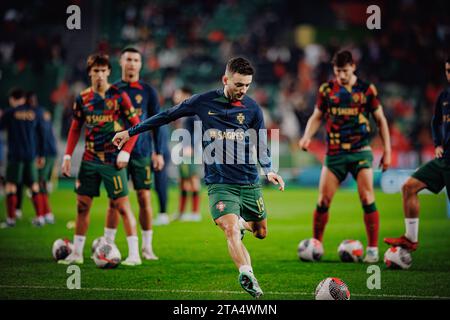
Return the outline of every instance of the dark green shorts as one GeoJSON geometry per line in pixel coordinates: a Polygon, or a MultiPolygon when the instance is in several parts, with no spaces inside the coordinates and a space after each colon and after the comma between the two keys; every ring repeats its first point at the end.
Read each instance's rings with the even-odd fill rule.
{"type": "Polygon", "coordinates": [[[439,193],[443,188],[445,186],[447,190],[447,195],[450,200],[450,160],[440,159],[434,159],[421,166],[417,171],[412,174],[412,177],[419,180],[427,185],[427,189],[434,193],[439,193]]]}
{"type": "Polygon", "coordinates": [[[199,174],[199,166],[201,165],[193,164],[194,163],[188,164],[183,163],[179,165],[179,170],[180,178],[184,179],[188,179],[194,176],[198,176],[199,174]]]}
{"type": "Polygon", "coordinates": [[[95,163],[87,161],[83,161],[81,164],[75,188],[75,192],[80,195],[86,195],[92,197],[96,197],[100,195],[100,185],[102,180],[107,191],[108,197],[111,199],[116,199],[128,195],[128,190],[126,172],[125,168],[119,170],[114,166],[95,163]]]}
{"type": "Polygon", "coordinates": [[[36,165],[35,160],[27,161],[11,161],[9,160],[7,164],[6,173],[6,182],[12,183],[16,185],[24,184],[29,186],[34,183],[38,181],[38,171],[36,165]]]}
{"type": "Polygon", "coordinates": [[[358,174],[361,169],[372,168],[373,156],[371,151],[360,151],[362,152],[351,153],[342,155],[330,156],[326,156],[324,165],[338,178],[339,182],[343,182],[350,171],[355,180],[358,174]]]}
{"type": "Polygon", "coordinates": [[[47,182],[51,180],[52,172],[54,167],[55,161],[55,157],[46,157],[45,160],[45,164],[43,168],[39,169],[38,170],[39,181],[42,181],[47,182]]]}
{"type": "Polygon", "coordinates": [[[151,162],[150,158],[146,157],[147,158],[131,158],[129,163],[127,167],[127,173],[131,178],[135,190],[147,189],[148,191],[151,187],[151,181],[152,183],[151,176],[152,173],[151,168],[151,162]]]}
{"type": "Polygon", "coordinates": [[[248,185],[218,184],[210,184],[208,187],[208,191],[210,208],[210,212],[214,220],[226,214],[234,214],[239,215],[246,221],[261,221],[267,218],[267,215],[263,199],[261,186],[256,184],[248,185]]]}

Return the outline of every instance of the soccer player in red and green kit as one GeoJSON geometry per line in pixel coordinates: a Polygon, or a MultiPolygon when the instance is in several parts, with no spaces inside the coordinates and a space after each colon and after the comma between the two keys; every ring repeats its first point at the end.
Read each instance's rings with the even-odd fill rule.
{"type": "Polygon", "coordinates": [[[391,161],[391,149],[388,125],[374,85],[363,81],[355,75],[356,66],[350,51],[341,51],[336,53],[332,61],[335,79],[321,85],[319,92],[315,109],[307,124],[304,135],[299,142],[300,149],[308,150],[312,138],[321,125],[322,119],[326,119],[328,150],[322,170],[319,186],[319,196],[317,206],[314,212],[313,237],[322,242],[325,227],[328,221],[330,207],[333,197],[339,186],[350,172],[357,182],[359,196],[364,212],[364,219],[368,240],[364,261],[368,263],[376,263],[379,259],[378,246],[379,214],[375,204],[375,199],[373,187],[373,172],[372,165],[373,157],[369,143],[369,135],[371,130],[368,117],[373,116],[379,129],[384,150],[380,165],[384,172],[389,166],[391,161]]]}
{"type": "Polygon", "coordinates": [[[110,207],[117,209],[123,218],[129,250],[128,258],[121,264],[130,265],[140,265],[141,261],[138,248],[138,239],[136,229],[136,222],[129,203],[126,172],[125,168],[137,138],[130,140],[123,150],[119,153],[111,141],[115,131],[125,129],[125,120],[135,125],[140,122],[133,106],[127,94],[107,82],[111,71],[111,64],[107,55],[93,54],[87,58],[87,70],[92,85],[77,96],[73,109],[73,118],[68,137],[67,145],[62,168],[63,175],[70,176],[71,166],[71,157],[81,133],[82,126],[85,125],[85,149],[75,188],[77,195],[77,215],[74,242],[74,251],[64,260],[60,260],[59,263],[66,264],[82,264],[85,238],[89,223],[89,214],[93,198],[100,195],[100,185],[102,180],[108,194],[110,207]]]}

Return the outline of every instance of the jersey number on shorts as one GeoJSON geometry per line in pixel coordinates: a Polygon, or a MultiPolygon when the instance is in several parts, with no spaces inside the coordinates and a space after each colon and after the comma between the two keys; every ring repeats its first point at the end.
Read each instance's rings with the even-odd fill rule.
{"type": "Polygon", "coordinates": [[[123,186],[122,181],[120,176],[113,176],[114,188],[114,193],[117,194],[123,191],[123,186]]]}
{"type": "Polygon", "coordinates": [[[151,183],[151,170],[150,166],[145,166],[146,174],[146,178],[145,183],[151,183]]]}
{"type": "Polygon", "coordinates": [[[258,207],[258,211],[260,212],[264,212],[264,205],[263,198],[261,197],[257,200],[256,201],[258,207]]]}

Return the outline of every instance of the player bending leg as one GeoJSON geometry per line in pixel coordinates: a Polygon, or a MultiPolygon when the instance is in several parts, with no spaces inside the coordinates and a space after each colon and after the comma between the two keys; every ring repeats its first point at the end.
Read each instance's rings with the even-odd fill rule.
{"type": "Polygon", "coordinates": [[[127,161],[126,154],[130,154],[137,139],[133,138],[119,153],[111,142],[115,129],[125,129],[123,119],[127,119],[130,123],[135,124],[139,123],[139,119],[127,94],[116,87],[108,83],[111,67],[108,56],[95,54],[90,56],[87,61],[87,71],[91,81],[91,87],[83,91],[76,99],[73,109],[73,118],[69,133],[62,169],[63,175],[70,176],[71,166],[71,156],[80,137],[83,124],[86,124],[85,135],[85,150],[76,182],[75,190],[77,194],[77,214],[74,241],[74,251],[64,260],[59,260],[58,263],[65,264],[82,264],[85,237],[89,224],[89,214],[93,199],[100,195],[100,185],[103,179],[110,203],[110,207],[118,211],[123,218],[129,249],[129,255],[125,262],[136,265],[141,263],[135,219],[131,209],[128,197],[127,179],[123,162],[127,161]]]}
{"type": "Polygon", "coordinates": [[[265,208],[256,165],[249,160],[253,158],[251,152],[256,143],[258,161],[269,181],[278,185],[280,190],[284,190],[284,180],[272,170],[271,161],[267,148],[267,136],[264,131],[264,121],[261,109],[254,100],[245,95],[251,83],[254,70],[248,61],[242,58],[233,58],[227,63],[225,74],[222,78],[223,88],[195,95],[179,104],[144,121],[139,125],[133,127],[128,130],[117,133],[114,138],[114,144],[121,148],[126,141],[137,134],[168,123],[182,117],[197,115],[202,122],[203,136],[208,135],[209,139],[203,139],[203,147],[205,151],[205,181],[208,186],[211,213],[215,222],[223,231],[226,237],[230,255],[239,271],[239,281],[243,289],[255,297],[260,297],[263,293],[254,275],[249,254],[241,240],[239,221],[240,215],[248,222],[248,226],[256,237],[262,239],[266,237],[267,231],[267,214],[265,208]],[[226,149],[227,140],[233,141],[233,146],[238,150],[245,150],[245,155],[226,149]],[[244,132],[252,128],[258,139],[257,143],[252,139],[247,139],[244,132]],[[225,150],[219,159],[220,150],[225,150]],[[242,161],[242,156],[248,161],[242,161]]]}
{"type": "Polygon", "coordinates": [[[373,174],[372,165],[373,157],[369,143],[369,116],[372,115],[375,119],[383,142],[384,150],[380,165],[385,172],[391,161],[391,149],[388,125],[378,98],[375,86],[358,79],[354,73],[356,68],[351,53],[347,51],[341,51],[336,54],[332,61],[335,79],[321,85],[314,113],[308,121],[305,133],[299,143],[300,149],[307,150],[314,135],[320,127],[322,119],[326,119],[328,149],[320,179],[318,203],[314,215],[313,230],[314,238],[322,241],[323,235],[328,219],[328,213],[333,197],[339,186],[350,172],[357,182],[359,196],[364,212],[364,219],[368,240],[364,262],[375,263],[379,260],[378,248],[379,214],[376,207],[373,186],[373,174]]]}
{"type": "MultiPolygon", "coordinates": [[[[435,147],[435,154],[436,158],[425,164],[416,171],[405,183],[402,188],[403,204],[406,233],[402,236],[398,238],[385,238],[384,241],[388,244],[394,246],[400,246],[412,251],[416,250],[418,246],[419,214],[419,201],[418,194],[422,189],[427,189],[435,193],[439,193],[445,185],[447,190],[447,194],[450,200],[450,100],[450,87],[447,87],[440,95],[436,103],[434,114],[432,121],[432,134],[435,147]]],[[[445,63],[445,69],[447,80],[450,84],[450,56],[445,63]]]]}

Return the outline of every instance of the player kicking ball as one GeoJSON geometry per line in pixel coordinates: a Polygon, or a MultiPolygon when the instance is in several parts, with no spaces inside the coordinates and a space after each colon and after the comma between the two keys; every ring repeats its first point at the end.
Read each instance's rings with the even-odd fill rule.
{"type": "Polygon", "coordinates": [[[117,133],[113,139],[114,143],[119,149],[132,137],[138,134],[168,123],[182,117],[197,115],[202,122],[203,137],[208,137],[203,140],[205,172],[205,182],[208,186],[208,190],[211,214],[215,222],[223,231],[227,240],[229,253],[239,271],[239,281],[243,289],[256,298],[260,297],[263,293],[253,272],[250,256],[241,239],[241,229],[246,229],[252,232],[258,239],[265,239],[267,232],[267,215],[264,204],[261,187],[258,182],[258,173],[256,164],[250,161],[254,144],[244,133],[249,129],[253,129],[260,138],[257,146],[260,152],[257,153],[259,163],[269,181],[279,186],[280,191],[284,190],[284,180],[272,170],[271,161],[267,148],[266,134],[258,129],[265,129],[262,112],[257,103],[245,95],[252,81],[254,70],[247,59],[239,58],[230,59],[226,66],[225,74],[222,78],[223,88],[195,95],[179,104],[144,121],[128,130],[117,133]],[[230,145],[230,139],[233,150],[227,150],[226,144],[230,145]],[[221,147],[224,151],[221,157],[217,156],[221,147]],[[240,150],[245,150],[245,154],[237,153],[235,149],[240,150]],[[211,150],[211,146],[215,146],[214,151],[208,154],[207,150],[211,150]],[[243,162],[241,156],[248,160],[243,162]]]}
{"type": "Polygon", "coordinates": [[[127,94],[107,82],[111,71],[111,66],[108,56],[99,54],[93,54],[87,58],[87,70],[92,85],[77,96],[73,109],[73,118],[69,132],[62,170],[63,176],[70,176],[71,166],[71,157],[81,134],[81,129],[85,124],[85,148],[75,187],[77,195],[77,214],[74,241],[74,250],[66,259],[57,261],[61,264],[80,264],[84,263],[83,252],[87,231],[89,224],[89,216],[93,198],[100,195],[100,185],[102,181],[107,191],[109,202],[109,207],[118,210],[123,219],[130,254],[122,264],[134,266],[142,264],[139,252],[138,239],[136,229],[136,222],[130,206],[125,168],[130,154],[136,142],[137,137],[130,140],[119,153],[111,141],[115,131],[125,129],[124,118],[133,125],[139,124],[139,119],[127,94]]]}
{"type": "MultiPolygon", "coordinates": [[[[422,189],[427,189],[437,194],[446,186],[448,199],[450,199],[450,87],[448,86],[438,97],[435,107],[434,115],[432,121],[432,134],[435,147],[435,159],[430,161],[419,168],[405,183],[402,188],[403,208],[404,210],[406,234],[398,238],[385,238],[384,242],[393,246],[400,246],[410,251],[415,251],[418,246],[419,212],[419,201],[418,194],[422,189]]],[[[446,80],[450,83],[450,56],[445,63],[446,80]]]]}
{"type": "Polygon", "coordinates": [[[304,135],[299,142],[300,149],[308,150],[312,138],[319,128],[322,120],[326,119],[326,124],[328,148],[319,183],[319,197],[313,220],[313,236],[321,242],[329,215],[329,209],[334,195],[350,171],[357,183],[359,196],[364,212],[364,219],[368,240],[364,261],[368,263],[375,263],[379,261],[378,243],[379,221],[379,214],[376,207],[373,186],[373,172],[372,165],[373,157],[369,143],[369,136],[370,130],[369,119],[371,115],[375,118],[383,143],[384,150],[380,165],[384,172],[391,164],[391,149],[388,125],[374,85],[363,81],[354,74],[356,67],[350,51],[341,51],[336,54],[332,61],[335,79],[321,85],[319,92],[315,109],[307,124],[304,135]]]}

